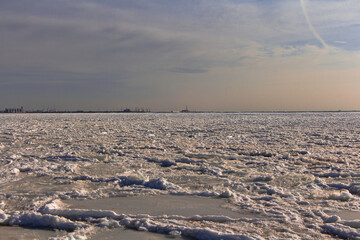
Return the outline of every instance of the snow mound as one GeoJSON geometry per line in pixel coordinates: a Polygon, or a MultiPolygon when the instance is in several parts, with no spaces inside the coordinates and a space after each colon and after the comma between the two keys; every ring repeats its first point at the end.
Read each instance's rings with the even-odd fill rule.
{"type": "Polygon", "coordinates": [[[326,224],[322,226],[321,226],[324,233],[325,233],[344,239],[360,239],[360,231],[357,230],[350,227],[339,224],[326,224]]]}
{"type": "Polygon", "coordinates": [[[73,222],[63,217],[50,215],[51,214],[44,214],[33,212],[21,212],[15,211],[10,214],[3,222],[3,224],[13,226],[11,225],[16,225],[24,227],[39,228],[47,228],[65,230],[69,231],[73,231],[80,228],[85,228],[89,226],[84,223],[77,222],[73,222]]]}
{"type": "Polygon", "coordinates": [[[157,179],[152,179],[145,183],[144,186],[150,188],[162,190],[181,190],[181,187],[178,186],[174,184],[169,182],[164,178],[155,178],[157,179]]]}

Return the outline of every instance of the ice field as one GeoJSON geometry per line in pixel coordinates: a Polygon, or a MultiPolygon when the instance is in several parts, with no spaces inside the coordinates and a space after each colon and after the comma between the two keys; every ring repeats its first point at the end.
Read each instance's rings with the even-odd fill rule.
{"type": "Polygon", "coordinates": [[[214,239],[228,240],[233,239],[360,239],[360,113],[274,113],[220,114],[216,113],[129,114],[0,114],[0,236],[5,239],[214,239]]]}

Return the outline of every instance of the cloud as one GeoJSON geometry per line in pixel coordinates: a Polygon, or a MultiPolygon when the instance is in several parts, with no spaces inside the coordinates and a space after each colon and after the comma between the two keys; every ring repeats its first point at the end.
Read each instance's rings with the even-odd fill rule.
{"type": "Polygon", "coordinates": [[[310,31],[311,31],[316,38],[317,38],[324,48],[326,48],[328,47],[324,40],[322,38],[319,34],[315,29],[313,26],[313,25],[307,12],[306,3],[308,2],[305,0],[300,0],[301,5],[302,9],[303,12],[307,22],[309,26],[310,31]]]}
{"type": "Polygon", "coordinates": [[[79,22],[72,20],[63,20],[32,17],[28,17],[24,23],[15,16],[6,20],[6,24],[0,25],[1,30],[7,32],[7,37],[2,42],[7,46],[3,50],[3,54],[8,58],[1,58],[0,62],[6,69],[17,68],[46,68],[55,69],[60,71],[94,73],[113,73],[139,71],[138,65],[141,65],[143,70],[154,67],[159,61],[176,52],[181,48],[185,53],[190,50],[186,46],[187,42],[179,36],[172,36],[164,32],[151,30],[125,24],[99,25],[95,26],[91,24],[79,22]],[[18,28],[12,28],[15,24],[18,28]]]}
{"type": "MultiPolygon", "coordinates": [[[[306,34],[307,30],[299,5],[289,0],[280,2],[276,1],[261,2],[257,1],[199,1],[195,5],[188,1],[173,3],[162,0],[132,2],[96,1],[45,1],[29,5],[27,1],[22,2],[27,6],[26,11],[19,7],[19,3],[7,3],[9,11],[3,10],[0,19],[1,32],[6,32],[6,37],[1,40],[6,44],[5,55],[11,57],[0,59],[7,69],[12,66],[20,66],[45,67],[60,71],[98,73],[129,73],[183,69],[208,69],[215,66],[241,64],[243,59],[249,57],[248,52],[249,44],[256,42],[262,45],[273,46],[290,46],[300,44],[307,44],[312,37],[306,34]]],[[[318,1],[312,0],[311,11],[319,11],[318,1]]],[[[337,4],[332,2],[324,7],[329,10],[329,5],[337,4]]],[[[317,23],[317,15],[313,20],[317,23]]]]}
{"type": "MultiPolygon", "coordinates": [[[[211,67],[221,65],[233,64],[244,57],[241,52],[242,48],[246,49],[247,40],[231,40],[227,37],[215,37],[212,32],[198,32],[192,28],[190,22],[184,31],[180,31],[181,26],[171,26],[159,23],[156,17],[150,19],[149,23],[135,17],[139,15],[143,17],[141,9],[114,9],[92,3],[74,3],[66,2],[68,7],[58,9],[58,13],[65,9],[73,9],[67,13],[61,13],[60,16],[43,14],[39,15],[28,14],[22,15],[7,13],[2,14],[0,18],[0,29],[8,34],[3,42],[7,46],[4,50],[4,54],[11,57],[0,59],[0,63],[4,69],[18,71],[22,68],[41,69],[49,69],[53,72],[68,72],[92,74],[119,74],[127,76],[133,76],[155,71],[164,71],[189,73],[202,72],[211,67]],[[75,9],[82,9],[82,14],[76,15],[75,9]],[[94,20],[87,16],[96,16],[94,20]]],[[[206,29],[203,25],[200,29],[206,29]]],[[[29,12],[36,11],[30,9],[29,12]]]]}
{"type": "Polygon", "coordinates": [[[252,86],[248,94],[244,89],[242,93],[247,97],[251,92],[256,95],[256,87],[268,86],[269,82],[276,82],[281,75],[289,78],[301,69],[313,74],[334,69],[355,72],[353,66],[359,63],[356,52],[360,49],[358,25],[360,5],[357,0],[330,1],[318,0],[310,0],[307,13],[314,27],[329,45],[325,53],[318,47],[319,43],[310,31],[299,2],[291,0],[277,1],[244,1],[226,0],[222,1],[208,0],[191,1],[145,0],[134,1],[92,0],[88,1],[52,0],[29,1],[20,0],[3,2],[0,11],[0,33],[1,48],[0,65],[0,93],[5,100],[13,88],[26,86],[28,92],[37,92],[36,88],[55,93],[60,87],[68,93],[67,98],[75,101],[82,86],[86,86],[87,91],[82,91],[81,99],[92,99],[93,94],[111,102],[126,101],[134,103],[151,102],[159,106],[163,104],[175,104],[183,98],[183,91],[191,91],[195,95],[194,100],[204,105],[212,103],[216,98],[206,96],[218,96],[224,105],[231,104],[231,98],[237,99],[236,89],[252,86]]]}

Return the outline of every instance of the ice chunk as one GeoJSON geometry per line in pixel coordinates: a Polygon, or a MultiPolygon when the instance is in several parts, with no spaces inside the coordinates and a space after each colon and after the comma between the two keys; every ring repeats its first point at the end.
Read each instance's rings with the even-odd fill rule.
{"type": "Polygon", "coordinates": [[[341,219],[339,216],[335,215],[334,215],[330,217],[325,220],[325,223],[334,223],[340,221],[341,219]]]}
{"type": "Polygon", "coordinates": [[[231,190],[229,190],[228,188],[220,194],[219,197],[225,198],[229,198],[235,195],[234,194],[231,190]]]}
{"type": "Polygon", "coordinates": [[[179,190],[182,188],[174,184],[169,182],[164,178],[155,178],[157,179],[152,179],[145,183],[144,185],[145,187],[157,189],[162,190],[179,190]]]}
{"type": "Polygon", "coordinates": [[[75,220],[84,220],[90,217],[93,218],[106,218],[117,219],[121,219],[121,216],[120,216],[114,212],[109,210],[98,210],[76,209],[60,209],[57,203],[51,202],[52,203],[46,205],[38,211],[44,214],[50,214],[59,216],[75,220]]]}
{"type": "Polygon", "coordinates": [[[7,220],[8,216],[4,211],[0,209],[0,224],[5,224],[6,220],[7,220]]]}
{"type": "Polygon", "coordinates": [[[273,180],[273,176],[258,176],[260,177],[256,177],[251,181],[258,182],[268,182],[273,180]]]}
{"type": "Polygon", "coordinates": [[[360,183],[354,183],[350,185],[349,192],[356,195],[360,196],[360,183]]]}
{"type": "Polygon", "coordinates": [[[172,166],[177,165],[175,161],[167,159],[161,161],[161,166],[164,167],[168,167],[172,166]]]}
{"type": "Polygon", "coordinates": [[[352,199],[353,199],[353,197],[351,193],[348,192],[350,191],[344,190],[343,191],[339,193],[340,192],[334,192],[330,194],[328,198],[334,200],[344,201],[348,201],[352,199]]]}
{"type": "Polygon", "coordinates": [[[357,230],[341,224],[326,224],[321,226],[324,232],[337,237],[344,239],[360,239],[360,232],[357,230]]]}
{"type": "Polygon", "coordinates": [[[20,172],[21,171],[17,168],[13,168],[10,173],[13,175],[18,175],[20,172]]]}
{"type": "Polygon", "coordinates": [[[6,224],[11,226],[16,225],[34,228],[45,228],[58,229],[72,231],[79,228],[84,228],[89,226],[85,223],[73,222],[63,217],[55,216],[47,214],[43,214],[34,212],[18,212],[16,211],[11,213],[5,221],[6,224]]]}
{"type": "Polygon", "coordinates": [[[342,221],[341,223],[352,228],[354,228],[359,229],[360,227],[360,220],[355,220],[351,221],[342,221]]]}
{"type": "Polygon", "coordinates": [[[130,174],[132,175],[124,176],[120,176],[119,179],[121,180],[120,185],[124,186],[135,185],[143,185],[145,183],[145,179],[141,176],[140,175],[130,174]]]}
{"type": "Polygon", "coordinates": [[[339,189],[349,189],[350,187],[349,185],[342,183],[332,183],[328,184],[328,186],[339,189]]]}
{"type": "Polygon", "coordinates": [[[196,163],[198,162],[192,159],[188,158],[183,157],[185,158],[183,158],[175,159],[175,162],[184,163],[190,164],[195,163],[196,163]]]}

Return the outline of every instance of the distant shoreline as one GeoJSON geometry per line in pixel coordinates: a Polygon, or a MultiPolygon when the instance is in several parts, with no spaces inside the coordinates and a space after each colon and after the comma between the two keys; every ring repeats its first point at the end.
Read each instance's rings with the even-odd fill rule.
{"type": "Polygon", "coordinates": [[[108,113],[136,113],[140,114],[155,113],[164,113],[185,114],[208,113],[356,113],[360,112],[360,110],[347,110],[341,111],[343,110],[333,111],[190,111],[186,112],[176,111],[152,111],[154,112],[149,111],[145,112],[139,111],[87,111],[80,110],[76,111],[26,111],[22,112],[12,113],[1,111],[0,114],[60,114],[69,113],[74,114],[79,113],[79,114],[83,113],[87,114],[108,113]]]}

